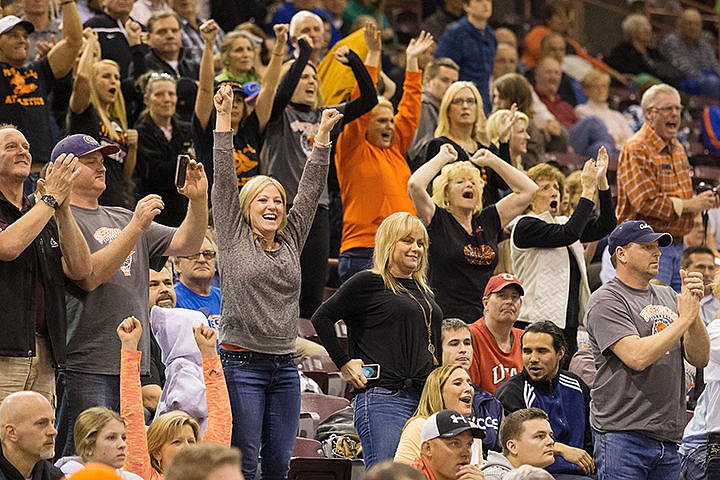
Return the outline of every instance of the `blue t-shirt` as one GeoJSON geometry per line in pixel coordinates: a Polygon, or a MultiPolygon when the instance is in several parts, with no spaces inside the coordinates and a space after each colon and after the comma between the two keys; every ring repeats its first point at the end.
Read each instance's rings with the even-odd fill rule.
{"type": "Polygon", "coordinates": [[[219,317],[221,310],[221,293],[220,289],[214,286],[210,286],[210,295],[206,296],[198,294],[192,291],[180,282],[174,284],[174,288],[177,298],[177,307],[200,311],[209,317],[214,316],[219,317]]]}

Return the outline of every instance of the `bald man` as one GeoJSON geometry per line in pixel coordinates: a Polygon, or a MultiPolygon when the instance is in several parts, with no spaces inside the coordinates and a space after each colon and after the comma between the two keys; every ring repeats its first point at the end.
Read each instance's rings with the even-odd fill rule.
{"type": "Polygon", "coordinates": [[[55,416],[54,409],[46,398],[37,392],[27,391],[20,391],[7,396],[0,405],[0,444],[2,448],[0,455],[0,478],[5,479],[57,480],[63,478],[63,472],[51,464],[47,459],[51,459],[54,455],[54,438],[58,431],[54,427],[55,416]]]}

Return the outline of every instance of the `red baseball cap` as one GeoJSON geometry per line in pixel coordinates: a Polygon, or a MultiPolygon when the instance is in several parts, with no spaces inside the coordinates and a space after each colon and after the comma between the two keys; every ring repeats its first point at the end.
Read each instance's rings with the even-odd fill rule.
{"type": "Polygon", "coordinates": [[[483,295],[486,297],[493,293],[498,292],[509,285],[516,285],[521,295],[524,295],[524,290],[521,283],[517,277],[509,273],[501,273],[491,277],[487,284],[483,295]]]}

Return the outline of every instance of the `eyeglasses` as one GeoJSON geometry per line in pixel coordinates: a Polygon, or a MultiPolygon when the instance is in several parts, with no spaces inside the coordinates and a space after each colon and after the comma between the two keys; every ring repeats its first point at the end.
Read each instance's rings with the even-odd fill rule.
{"type": "Polygon", "coordinates": [[[182,258],[190,260],[198,260],[201,255],[206,259],[209,260],[214,260],[216,257],[217,253],[216,251],[206,250],[193,255],[185,256],[181,256],[178,258],[182,258]]]}
{"type": "Polygon", "coordinates": [[[667,105],[669,106],[659,107],[652,107],[651,109],[659,112],[666,115],[672,112],[673,113],[682,113],[683,109],[683,107],[678,105],[667,105]]]}
{"type": "Polygon", "coordinates": [[[471,106],[477,104],[477,100],[473,97],[469,97],[471,98],[454,98],[451,102],[452,105],[456,105],[460,106],[461,105],[466,104],[471,106]]]}

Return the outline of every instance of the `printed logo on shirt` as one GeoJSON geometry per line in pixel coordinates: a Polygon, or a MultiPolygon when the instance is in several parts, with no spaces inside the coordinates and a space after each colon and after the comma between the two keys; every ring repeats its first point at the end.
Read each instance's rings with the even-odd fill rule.
{"type": "Polygon", "coordinates": [[[291,130],[300,133],[301,137],[301,147],[308,158],[313,148],[315,136],[319,128],[319,124],[299,121],[294,121],[290,123],[291,130]]]}
{"type": "Polygon", "coordinates": [[[50,239],[50,247],[53,248],[58,248],[59,246],[58,242],[52,237],[50,239]]]}
{"type": "Polygon", "coordinates": [[[110,155],[106,155],[105,157],[113,160],[121,164],[123,164],[127,154],[127,146],[125,133],[121,125],[112,119],[111,123],[116,135],[119,137],[117,141],[113,140],[105,124],[101,123],[99,133],[99,142],[101,146],[110,145],[116,145],[120,147],[120,151],[110,155]]]}
{"type": "MultiPolygon", "coordinates": [[[[119,228],[101,227],[94,232],[93,237],[98,242],[103,245],[109,244],[117,238],[121,231],[119,228]]],[[[135,252],[133,249],[120,267],[120,272],[126,277],[130,277],[132,273],[131,271],[132,263],[135,252]]]]}
{"type": "Polygon", "coordinates": [[[498,385],[500,384],[517,373],[517,369],[514,367],[506,367],[501,364],[496,364],[492,369],[493,381],[493,385],[498,385]]]}
{"type": "Polygon", "coordinates": [[[242,187],[246,183],[255,175],[246,175],[258,166],[258,162],[250,159],[245,153],[251,153],[255,154],[256,150],[250,145],[247,145],[241,149],[234,149],[233,159],[238,179],[238,186],[242,187]]]}
{"type": "Polygon", "coordinates": [[[640,316],[647,322],[652,322],[652,335],[657,334],[672,324],[678,317],[677,313],[676,313],[668,307],[663,305],[648,305],[640,312],[640,316]]]}
{"type": "Polygon", "coordinates": [[[12,88],[12,94],[5,97],[4,102],[6,105],[13,104],[18,104],[24,106],[40,106],[45,105],[45,100],[42,96],[30,95],[38,90],[39,86],[37,83],[38,79],[38,74],[35,70],[29,69],[17,69],[13,67],[3,68],[3,75],[12,88]]]}

